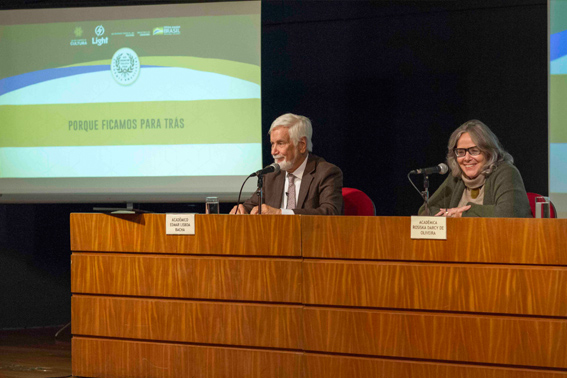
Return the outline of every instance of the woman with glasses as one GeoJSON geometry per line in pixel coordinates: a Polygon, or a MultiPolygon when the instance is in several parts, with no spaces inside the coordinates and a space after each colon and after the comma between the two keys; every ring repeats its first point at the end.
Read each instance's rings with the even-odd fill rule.
{"type": "MultiPolygon", "coordinates": [[[[447,158],[451,173],[429,200],[430,213],[437,216],[454,217],[531,217],[531,212],[524,184],[518,169],[513,164],[513,157],[503,149],[498,139],[490,129],[483,123],[477,120],[472,120],[463,124],[453,132],[449,140],[447,158]]],[[[418,213],[424,212],[424,205],[418,213]]]]}

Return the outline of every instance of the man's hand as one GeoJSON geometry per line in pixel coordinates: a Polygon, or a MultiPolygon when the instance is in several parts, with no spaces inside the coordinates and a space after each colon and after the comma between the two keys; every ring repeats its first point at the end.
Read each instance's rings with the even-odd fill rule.
{"type": "Polygon", "coordinates": [[[239,206],[238,204],[238,213],[237,210],[237,206],[234,206],[230,212],[229,214],[248,214],[248,213],[245,208],[241,203],[239,206]]]}
{"type": "MultiPolygon", "coordinates": [[[[277,215],[281,214],[281,209],[277,208],[274,208],[265,204],[262,204],[261,210],[261,214],[264,215],[264,214],[269,215],[277,215]]],[[[258,205],[251,210],[250,214],[258,214],[258,205]]]]}

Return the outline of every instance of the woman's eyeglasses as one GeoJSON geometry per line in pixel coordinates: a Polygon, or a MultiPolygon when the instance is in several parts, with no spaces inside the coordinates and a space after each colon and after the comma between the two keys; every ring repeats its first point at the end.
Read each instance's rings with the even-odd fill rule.
{"type": "Polygon", "coordinates": [[[470,156],[478,156],[481,152],[481,150],[476,146],[472,146],[474,147],[466,148],[455,148],[454,151],[456,157],[465,157],[466,153],[468,152],[470,156]]]}

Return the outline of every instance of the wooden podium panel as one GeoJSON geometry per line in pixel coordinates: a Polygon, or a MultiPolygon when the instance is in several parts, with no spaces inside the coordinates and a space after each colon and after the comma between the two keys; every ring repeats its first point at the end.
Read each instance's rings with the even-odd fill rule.
{"type": "Polygon", "coordinates": [[[85,377],[277,377],[288,378],[371,377],[556,378],[567,376],[567,219],[447,219],[448,240],[410,240],[410,217],[260,216],[196,215],[196,235],[165,235],[165,215],[151,214],[118,217],[101,214],[75,214],[71,215],[73,375],[85,377]]]}
{"type": "Polygon", "coordinates": [[[363,377],[428,378],[480,378],[565,378],[565,373],[553,371],[538,370],[517,368],[506,368],[487,366],[427,362],[417,361],[398,361],[390,359],[341,356],[321,355],[306,353],[305,360],[305,376],[312,378],[326,378],[330,377],[337,378],[363,377]]]}
{"type": "Polygon", "coordinates": [[[303,348],[302,310],[300,306],[232,303],[136,298],[110,297],[74,295],[72,299],[72,334],[77,335],[85,335],[117,338],[207,344],[262,347],[299,350],[303,348]]]}
{"type": "Polygon", "coordinates": [[[305,303],[312,305],[366,307],[445,311],[456,312],[474,312],[567,317],[567,267],[511,265],[462,264],[448,263],[443,264],[408,262],[323,260],[306,260],[303,266],[303,273],[305,296],[305,303]]]}
{"type": "Polygon", "coordinates": [[[237,348],[226,348],[180,344],[174,344],[128,341],[78,337],[73,337],[72,368],[74,372],[81,372],[81,376],[94,377],[136,377],[181,378],[189,377],[210,378],[235,377],[260,378],[272,377],[277,378],[301,377],[303,373],[303,353],[237,348]],[[124,358],[116,358],[116,356],[128,356],[124,358]]]}
{"type": "Polygon", "coordinates": [[[453,314],[381,311],[372,310],[330,309],[307,308],[304,313],[305,331],[305,346],[306,350],[355,355],[370,355],[428,360],[438,360],[538,367],[567,368],[567,321],[518,317],[485,316],[453,314]]]}
{"type": "Polygon", "coordinates": [[[161,214],[110,215],[86,213],[84,214],[71,214],[71,250],[75,252],[84,251],[158,253],[200,254],[216,255],[301,256],[301,240],[282,233],[281,229],[296,235],[300,235],[300,217],[263,216],[263,218],[242,216],[210,215],[195,215],[195,235],[190,236],[172,235],[165,235],[165,215],[161,214]]]}
{"type": "Polygon", "coordinates": [[[448,236],[446,241],[434,240],[411,240],[410,235],[410,217],[344,217],[336,216],[320,217],[310,216],[302,218],[302,239],[303,257],[310,258],[356,259],[451,262],[469,262],[515,264],[560,265],[567,265],[567,257],[565,241],[567,237],[567,220],[563,219],[478,218],[447,219],[448,236]]]}
{"type": "Polygon", "coordinates": [[[76,293],[133,296],[224,300],[241,301],[259,301],[293,303],[301,303],[301,260],[297,259],[252,258],[232,257],[204,257],[169,255],[151,255],[76,253],[72,255],[72,292],[76,293]]]}

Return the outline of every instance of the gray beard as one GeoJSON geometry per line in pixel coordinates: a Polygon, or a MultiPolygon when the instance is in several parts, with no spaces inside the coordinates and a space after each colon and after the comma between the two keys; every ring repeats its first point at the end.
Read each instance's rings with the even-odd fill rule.
{"type": "Polygon", "coordinates": [[[289,161],[285,160],[281,163],[277,163],[280,165],[280,169],[283,171],[287,171],[286,172],[293,167],[293,163],[294,164],[297,157],[292,161],[289,161]]]}

